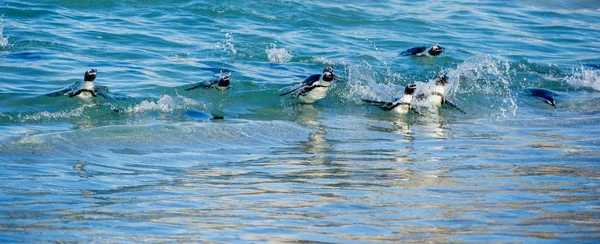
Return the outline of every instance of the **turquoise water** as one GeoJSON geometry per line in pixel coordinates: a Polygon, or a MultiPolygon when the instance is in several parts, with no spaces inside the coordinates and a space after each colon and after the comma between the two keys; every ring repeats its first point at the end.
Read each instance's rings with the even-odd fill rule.
{"type": "Polygon", "coordinates": [[[420,242],[597,242],[600,237],[600,126],[600,3],[596,1],[383,1],[358,3],[306,1],[253,2],[249,1],[7,1],[0,2],[0,203],[0,242],[251,242],[391,243],[420,242]],[[395,116],[361,103],[361,98],[390,99],[402,93],[404,85],[415,82],[420,88],[442,73],[450,77],[446,97],[468,113],[445,108],[428,113],[395,116]],[[297,104],[292,98],[278,96],[277,91],[321,70],[330,65],[344,82],[335,83],[326,97],[312,105],[297,104]],[[97,84],[103,86],[108,98],[82,99],[44,96],[80,80],[88,68],[98,68],[97,84]],[[230,72],[233,86],[227,91],[205,90],[183,91],[192,83],[230,72]],[[409,47],[436,44],[447,50],[435,59],[398,56],[409,47]],[[557,110],[524,92],[525,87],[543,87],[557,92],[557,110]],[[225,115],[224,121],[211,119],[214,114],[225,115]]]}

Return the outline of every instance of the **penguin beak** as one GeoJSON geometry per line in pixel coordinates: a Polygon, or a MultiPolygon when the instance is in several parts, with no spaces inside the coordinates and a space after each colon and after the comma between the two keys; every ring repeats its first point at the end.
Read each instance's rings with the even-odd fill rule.
{"type": "Polygon", "coordinates": [[[556,104],[555,106],[555,101],[553,100],[544,100],[546,103],[552,106],[556,109],[557,109],[556,104]]]}
{"type": "Polygon", "coordinates": [[[436,45],[431,48],[431,49],[434,55],[438,55],[442,53],[443,51],[444,53],[445,48],[444,48],[440,46],[436,45]]]}

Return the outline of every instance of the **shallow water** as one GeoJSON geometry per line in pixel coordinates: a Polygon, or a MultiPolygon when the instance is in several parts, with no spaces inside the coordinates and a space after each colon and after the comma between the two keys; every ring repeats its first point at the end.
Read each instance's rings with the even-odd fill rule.
{"type": "Polygon", "coordinates": [[[0,4],[0,180],[0,242],[303,242],[344,243],[465,242],[597,242],[600,237],[599,163],[600,159],[600,4],[596,1],[503,1],[458,3],[443,1],[381,1],[374,3],[291,1],[270,2],[152,1],[104,1],[93,4],[79,1],[39,1],[35,3],[9,0],[0,4]],[[422,93],[440,73],[450,77],[446,97],[466,111],[465,115],[447,107],[405,116],[394,116],[362,103],[360,99],[392,99],[402,93],[404,85],[415,82],[422,93]],[[277,91],[327,67],[332,66],[343,82],[335,83],[326,97],[313,105],[297,104],[291,98],[278,96],[277,91]],[[78,81],[89,67],[99,69],[96,82],[109,97],[89,99],[44,96],[78,81]],[[184,91],[190,84],[210,78],[217,74],[232,74],[232,86],[228,91],[204,90],[184,91]],[[439,44],[447,50],[437,58],[418,58],[398,56],[409,47],[439,44]],[[527,87],[543,87],[558,92],[556,109],[523,91],[527,87]],[[224,120],[211,119],[216,115],[226,116],[224,120]]]}

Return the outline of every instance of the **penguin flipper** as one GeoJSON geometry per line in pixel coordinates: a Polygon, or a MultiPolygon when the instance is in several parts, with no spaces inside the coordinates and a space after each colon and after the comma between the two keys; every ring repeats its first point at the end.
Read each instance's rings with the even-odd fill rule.
{"type": "Polygon", "coordinates": [[[460,112],[464,114],[468,114],[466,112],[456,105],[451,102],[447,100],[444,100],[443,104],[455,109],[460,112]]]}
{"type": "Polygon", "coordinates": [[[191,87],[185,89],[185,91],[188,91],[193,90],[199,88],[208,88],[212,87],[214,83],[213,83],[210,81],[203,81],[198,83],[197,83],[191,87]]]}
{"type": "Polygon", "coordinates": [[[307,85],[311,85],[316,82],[320,80],[321,75],[319,74],[314,74],[309,76],[303,80],[302,84],[307,85]]]}
{"type": "Polygon", "coordinates": [[[376,106],[385,111],[389,111],[392,110],[400,104],[393,102],[389,102],[373,100],[365,99],[361,99],[363,102],[376,106]]]}
{"type": "Polygon", "coordinates": [[[195,89],[201,86],[197,84],[198,85],[195,85],[191,87],[184,89],[186,91],[194,90],[195,89]]]}
{"type": "Polygon", "coordinates": [[[300,89],[305,85],[303,84],[297,84],[297,85],[285,87],[278,90],[279,96],[284,96],[294,92],[300,89]]]}
{"type": "Polygon", "coordinates": [[[387,102],[375,100],[365,99],[361,99],[363,102],[374,105],[380,106],[385,104],[387,102]]]}
{"type": "Polygon", "coordinates": [[[70,86],[69,88],[67,88],[54,92],[46,94],[46,96],[52,97],[56,97],[61,96],[65,94],[71,90],[70,86]]]}
{"type": "Polygon", "coordinates": [[[111,100],[111,98],[105,94],[103,93],[97,93],[97,95],[98,95],[104,98],[104,99],[111,100]]]}

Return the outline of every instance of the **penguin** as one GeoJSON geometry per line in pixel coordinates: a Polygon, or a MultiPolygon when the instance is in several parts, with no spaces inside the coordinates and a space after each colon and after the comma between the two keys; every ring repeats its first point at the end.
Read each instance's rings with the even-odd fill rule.
{"type": "Polygon", "coordinates": [[[435,86],[432,92],[428,94],[424,93],[418,94],[415,98],[417,102],[426,106],[436,107],[440,107],[445,105],[453,108],[466,115],[466,112],[456,105],[446,99],[444,94],[445,92],[445,87],[447,83],[448,77],[445,75],[440,75],[435,82],[435,86]]]}
{"type": "Polygon", "coordinates": [[[278,91],[280,96],[284,96],[293,93],[295,97],[305,103],[313,103],[316,101],[325,97],[327,92],[330,85],[336,78],[332,67],[326,67],[321,74],[316,74],[308,76],[304,81],[297,85],[283,88],[278,91]]]}
{"type": "Polygon", "coordinates": [[[438,45],[434,45],[430,47],[429,48],[424,46],[418,47],[414,47],[404,51],[400,54],[403,56],[426,56],[431,57],[436,56],[444,52],[445,48],[442,47],[438,45]]]}
{"type": "Polygon", "coordinates": [[[416,85],[412,84],[408,84],[405,88],[403,96],[400,98],[395,98],[391,101],[388,102],[382,101],[363,99],[361,99],[363,102],[374,105],[385,111],[390,111],[396,114],[406,114],[411,111],[411,104],[413,97],[413,95],[416,89],[416,85]]]}
{"type": "Polygon", "coordinates": [[[526,88],[525,91],[529,92],[532,96],[542,98],[544,102],[552,106],[556,109],[556,105],[554,97],[559,95],[555,92],[547,89],[541,88],[526,88]]]}
{"type": "Polygon", "coordinates": [[[223,76],[219,75],[218,77],[200,82],[197,83],[190,87],[185,89],[185,91],[190,91],[199,88],[215,88],[219,90],[225,90],[229,88],[231,80],[231,76],[229,75],[223,76]]]}
{"type": "Polygon", "coordinates": [[[85,72],[83,81],[77,81],[72,85],[66,88],[59,91],[53,92],[46,95],[54,98],[60,96],[67,94],[69,98],[76,97],[85,98],[96,97],[100,95],[104,97],[105,96],[97,92],[94,81],[97,75],[97,69],[90,69],[85,72]]]}

